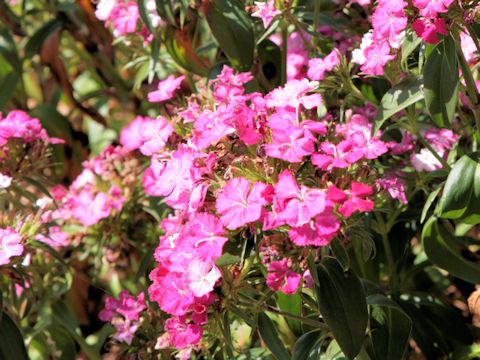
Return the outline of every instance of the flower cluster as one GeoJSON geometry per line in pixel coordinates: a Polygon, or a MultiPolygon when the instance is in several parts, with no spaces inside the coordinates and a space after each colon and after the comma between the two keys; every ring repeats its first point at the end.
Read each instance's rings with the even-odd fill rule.
{"type": "Polygon", "coordinates": [[[131,344],[132,341],[137,330],[141,323],[141,314],[146,309],[146,305],[143,292],[139,296],[135,297],[131,295],[124,289],[119,295],[118,299],[111,297],[107,297],[105,301],[105,308],[99,313],[99,317],[102,321],[111,322],[116,330],[114,337],[115,339],[131,344]]]}
{"type": "MultiPolygon", "coordinates": [[[[121,132],[120,141],[125,151],[138,151],[151,159],[143,177],[143,187],[147,195],[164,197],[165,201],[176,212],[161,223],[163,234],[154,255],[158,265],[150,274],[149,299],[157,302],[162,310],[171,316],[165,324],[166,333],[157,342],[157,348],[172,346],[185,352],[192,351],[200,341],[212,307],[222,299],[215,290],[221,283],[221,269],[215,262],[222,256],[224,246],[235,232],[244,231],[256,234],[261,232],[275,234],[294,247],[325,247],[342,231],[342,224],[355,214],[373,211],[377,194],[374,171],[369,167],[369,163],[398,147],[399,143],[384,141],[372,134],[371,111],[368,107],[348,112],[345,123],[338,123],[331,114],[319,117],[316,110],[323,105],[323,98],[316,90],[318,83],[314,81],[292,79],[283,86],[263,95],[259,93],[245,93],[244,85],[253,78],[250,73],[237,73],[226,65],[214,81],[211,98],[206,91],[192,97],[187,106],[172,119],[138,117],[121,132]],[[181,140],[175,132],[175,123],[182,123],[191,129],[181,140]],[[372,174],[362,182],[355,179],[366,171],[372,174]]],[[[274,290],[292,294],[302,286],[311,286],[311,278],[305,268],[293,264],[286,253],[278,252],[264,260],[268,273],[266,284],[274,290]]],[[[391,174],[391,183],[380,183],[394,198],[405,200],[402,181],[391,174]]],[[[318,59],[316,68],[329,71],[338,63],[338,57],[335,51],[324,59],[318,59]]],[[[173,96],[173,88],[167,97],[173,96]]]]}

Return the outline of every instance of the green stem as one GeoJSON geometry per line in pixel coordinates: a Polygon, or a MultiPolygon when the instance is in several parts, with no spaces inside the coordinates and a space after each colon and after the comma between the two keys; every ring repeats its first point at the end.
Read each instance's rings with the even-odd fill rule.
{"type": "Polygon", "coordinates": [[[480,96],[477,89],[472,73],[463,53],[460,38],[458,33],[455,33],[454,37],[455,39],[455,44],[457,55],[465,82],[467,89],[467,94],[475,120],[477,131],[480,135],[480,106],[479,102],[480,96]]]}
{"type": "Polygon", "coordinates": [[[281,28],[282,40],[282,52],[281,73],[281,85],[285,84],[287,80],[287,55],[288,29],[288,25],[289,24],[284,21],[283,20],[281,28]]]}
{"type": "Polygon", "coordinates": [[[382,244],[384,248],[385,254],[387,261],[387,267],[389,276],[389,280],[393,273],[394,267],[394,259],[388,237],[388,230],[386,225],[383,219],[380,214],[376,213],[375,214],[376,219],[379,227],[378,230],[381,236],[382,244]]]}

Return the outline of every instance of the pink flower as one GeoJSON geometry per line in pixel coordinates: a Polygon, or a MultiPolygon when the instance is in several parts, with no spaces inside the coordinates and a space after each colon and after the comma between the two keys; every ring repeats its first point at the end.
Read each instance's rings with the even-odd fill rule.
{"type": "Polygon", "coordinates": [[[275,291],[281,291],[286,294],[295,294],[297,290],[301,284],[302,279],[302,275],[290,270],[290,267],[288,263],[288,259],[283,259],[279,261],[270,261],[268,268],[268,273],[266,281],[268,286],[275,291]]]}
{"type": "Polygon", "coordinates": [[[373,187],[367,185],[359,182],[352,181],[350,191],[344,191],[333,185],[329,187],[327,195],[328,199],[336,203],[341,204],[340,208],[338,209],[339,213],[346,217],[350,217],[355,211],[366,212],[372,211],[374,207],[374,201],[364,198],[373,194],[373,187]]]}
{"type": "Polygon", "coordinates": [[[203,334],[203,331],[201,327],[195,324],[187,324],[184,317],[173,317],[166,320],[165,324],[165,328],[169,335],[169,341],[171,345],[178,349],[183,349],[196,344],[200,341],[203,334]]]}
{"type": "Polygon", "coordinates": [[[253,17],[258,17],[262,19],[264,27],[267,28],[270,24],[275,16],[279,15],[282,12],[275,8],[275,1],[273,0],[267,0],[264,2],[255,2],[256,8],[257,10],[253,13],[252,14],[253,17]]]}
{"type": "Polygon", "coordinates": [[[196,297],[201,297],[213,291],[214,286],[217,281],[221,276],[221,272],[214,264],[199,260],[195,259],[189,263],[186,275],[189,289],[196,297]]]}
{"type": "Polygon", "coordinates": [[[184,75],[177,77],[171,75],[164,80],[158,83],[158,90],[148,93],[148,102],[162,102],[168,100],[172,98],[175,91],[180,88],[181,84],[185,78],[184,75]]]}
{"type": "Polygon", "coordinates": [[[257,182],[252,186],[248,180],[242,177],[237,177],[228,181],[217,197],[216,206],[217,211],[221,216],[221,221],[228,229],[232,230],[243,226],[246,224],[256,221],[260,218],[263,206],[267,203],[261,193],[267,188],[264,183],[257,182]]]}
{"type": "Polygon", "coordinates": [[[275,198],[274,203],[276,204],[275,208],[279,220],[283,221],[292,226],[300,226],[308,222],[313,217],[323,212],[325,208],[326,195],[324,191],[319,189],[313,189],[309,188],[304,185],[298,186],[294,177],[289,170],[285,170],[279,175],[278,182],[274,185],[275,193],[275,198]]]}
{"type": "Polygon", "coordinates": [[[37,240],[43,242],[56,249],[70,245],[69,244],[69,235],[63,231],[57,226],[53,226],[48,229],[47,235],[39,234],[34,238],[37,240]]]}
{"type": "Polygon", "coordinates": [[[384,75],[384,66],[389,62],[394,59],[395,59],[395,55],[390,55],[391,49],[387,42],[384,41],[379,43],[375,43],[365,49],[364,56],[366,60],[360,69],[365,73],[371,75],[384,75]]]}
{"type": "MultiPolygon", "coordinates": [[[[418,171],[423,171],[430,172],[441,169],[443,166],[439,160],[435,157],[429,149],[423,148],[419,152],[415,154],[411,154],[410,159],[413,167],[418,171]]],[[[442,149],[438,149],[437,154],[441,157],[443,157],[445,153],[442,149]]]]}
{"type": "Polygon", "coordinates": [[[168,272],[164,269],[160,268],[155,268],[150,274],[150,278],[153,282],[148,291],[150,299],[159,303],[160,308],[167,313],[179,316],[184,315],[187,313],[190,306],[195,303],[195,298],[184,279],[182,274],[175,272],[168,272]],[[162,271],[167,273],[162,275],[162,271]]]}
{"type": "Polygon", "coordinates": [[[95,14],[98,19],[103,21],[108,20],[110,16],[113,9],[116,4],[117,0],[100,0],[97,5],[96,9],[95,14]]]}
{"type": "Polygon", "coordinates": [[[337,52],[334,48],[325,58],[314,58],[309,60],[308,66],[308,70],[307,75],[312,80],[323,80],[325,71],[326,72],[332,71],[340,62],[340,60],[337,52]]]}
{"type": "Polygon", "coordinates": [[[314,150],[314,145],[315,139],[310,132],[302,129],[295,130],[286,128],[282,130],[272,131],[272,143],[264,145],[266,155],[274,158],[278,158],[290,162],[295,163],[302,162],[304,157],[312,154],[314,150]]]}
{"type": "Polygon", "coordinates": [[[337,217],[333,213],[331,207],[327,207],[323,214],[318,215],[308,223],[301,226],[291,228],[288,233],[291,241],[298,246],[325,246],[329,244],[337,232],[340,228],[340,223],[337,217]]]}
{"type": "Polygon", "coordinates": [[[5,265],[10,263],[12,257],[19,256],[23,253],[24,247],[21,243],[21,237],[12,227],[8,227],[4,229],[0,228],[0,266],[5,265]]]}
{"type": "Polygon", "coordinates": [[[436,17],[440,13],[444,13],[448,11],[448,7],[455,1],[453,0],[413,0],[413,5],[419,9],[422,16],[429,17],[436,17]]]}
{"type": "Polygon", "coordinates": [[[146,304],[144,298],[144,293],[142,293],[136,298],[128,293],[125,289],[119,294],[119,298],[118,300],[112,297],[107,297],[105,301],[105,308],[98,314],[101,321],[110,321],[116,330],[115,339],[125,342],[130,345],[137,330],[140,324],[140,315],[146,308],[146,304]]]}
{"type": "Polygon", "coordinates": [[[228,238],[224,236],[225,232],[223,227],[218,218],[208,213],[195,213],[189,224],[187,234],[185,235],[184,242],[193,250],[194,250],[199,259],[206,261],[214,261],[222,255],[223,246],[228,240],[228,238]]]}
{"type": "Polygon", "coordinates": [[[143,140],[142,142],[141,128],[144,121],[151,120],[151,118],[139,116],[137,116],[129,125],[122,129],[119,139],[120,144],[128,151],[132,151],[137,149],[142,146],[143,140]]]}
{"type": "Polygon", "coordinates": [[[306,78],[301,80],[291,80],[286,83],[284,87],[275,89],[266,96],[267,102],[267,106],[271,108],[280,108],[289,107],[298,108],[301,104],[307,109],[311,109],[315,107],[320,106],[323,102],[322,98],[320,94],[307,95],[308,93],[314,91],[319,84],[316,82],[308,81],[306,78]]]}
{"type": "Polygon", "coordinates": [[[227,135],[235,132],[235,128],[226,122],[227,118],[229,120],[234,117],[223,105],[218,108],[216,112],[205,110],[195,121],[192,143],[200,150],[206,149],[211,145],[217,142],[227,135]]]}
{"type": "Polygon", "coordinates": [[[422,18],[424,17],[416,19],[413,23],[412,26],[417,35],[417,36],[421,37],[424,42],[428,43],[435,44],[439,42],[438,34],[446,35],[448,34],[445,21],[443,18],[422,18]]]}
{"type": "Polygon", "coordinates": [[[169,137],[173,132],[173,126],[162,116],[160,116],[155,119],[148,119],[144,120],[140,126],[140,136],[142,143],[140,150],[141,153],[147,156],[150,156],[157,152],[165,147],[169,137]]]}
{"type": "Polygon", "coordinates": [[[405,182],[395,175],[390,173],[386,175],[382,179],[378,179],[376,183],[382,188],[386,190],[390,195],[393,199],[397,199],[404,204],[408,203],[405,193],[405,182]]]}
{"type": "Polygon", "coordinates": [[[12,177],[5,175],[1,173],[0,174],[0,189],[4,189],[9,188],[12,182],[12,177]]]}
{"type": "Polygon", "coordinates": [[[363,157],[363,152],[355,148],[355,143],[350,140],[343,140],[337,145],[327,141],[320,144],[320,149],[322,153],[313,154],[311,158],[312,163],[322,170],[326,171],[330,171],[335,168],[346,168],[358,161],[363,157]]]}
{"type": "MultiPolygon", "coordinates": [[[[135,33],[137,29],[137,24],[140,17],[139,11],[137,3],[131,1],[127,3],[122,0],[117,2],[116,3],[111,10],[105,25],[112,24],[114,37],[123,36],[128,34],[135,33]]],[[[108,12],[108,7],[102,10],[101,17],[105,16],[108,12]]]]}

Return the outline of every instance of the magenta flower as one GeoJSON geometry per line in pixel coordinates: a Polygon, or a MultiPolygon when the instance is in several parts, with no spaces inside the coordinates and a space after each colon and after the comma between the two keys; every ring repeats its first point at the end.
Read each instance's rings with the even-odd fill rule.
{"type": "Polygon", "coordinates": [[[271,157],[280,159],[294,163],[302,162],[304,157],[310,155],[314,152],[314,147],[315,137],[307,130],[299,129],[295,130],[286,128],[287,129],[272,131],[272,143],[264,145],[266,155],[271,157]]]}
{"type": "Polygon", "coordinates": [[[166,118],[160,116],[155,119],[148,119],[144,120],[140,126],[140,138],[142,143],[140,147],[140,152],[146,156],[150,156],[154,154],[165,147],[169,137],[174,131],[173,127],[166,118]]]}
{"type": "Polygon", "coordinates": [[[438,13],[443,13],[447,12],[449,7],[455,0],[413,0],[413,5],[419,9],[421,15],[427,17],[437,17],[438,13]]]}
{"type": "Polygon", "coordinates": [[[4,189],[10,187],[10,186],[12,182],[12,177],[5,175],[1,173],[0,174],[0,189],[4,189]]]}
{"type": "Polygon", "coordinates": [[[294,294],[297,290],[301,284],[302,280],[302,275],[295,272],[291,270],[289,265],[288,259],[283,259],[279,261],[270,261],[268,268],[268,273],[266,281],[267,285],[274,291],[281,291],[286,294],[294,294]]]}
{"type": "Polygon", "coordinates": [[[169,341],[171,345],[178,349],[183,349],[196,344],[202,339],[203,331],[201,327],[195,324],[191,324],[187,323],[185,317],[173,317],[166,320],[165,324],[165,328],[169,335],[169,341]]]}
{"type": "Polygon", "coordinates": [[[193,259],[188,265],[186,276],[189,290],[193,293],[194,296],[199,297],[206,295],[212,291],[217,281],[221,277],[221,273],[219,269],[212,263],[210,263],[196,259],[193,259]]]}
{"type": "Polygon", "coordinates": [[[391,173],[386,175],[382,179],[378,179],[376,182],[379,186],[387,191],[393,199],[397,199],[404,204],[408,203],[405,193],[405,182],[394,174],[391,173]]]}
{"type": "Polygon", "coordinates": [[[221,216],[220,220],[228,229],[233,230],[260,219],[262,208],[267,202],[261,193],[266,189],[266,184],[257,182],[252,186],[249,180],[242,177],[237,177],[228,181],[217,197],[216,206],[217,211],[221,216]]]}
{"type": "Polygon", "coordinates": [[[12,257],[19,256],[23,253],[24,247],[21,243],[21,237],[12,227],[8,227],[4,229],[0,228],[0,266],[5,265],[10,263],[12,257]]]}
{"type": "Polygon", "coordinates": [[[320,106],[323,102],[321,95],[317,94],[307,95],[317,88],[318,83],[314,81],[310,81],[306,79],[301,80],[290,80],[283,87],[274,89],[266,96],[267,100],[267,106],[271,108],[282,108],[289,107],[298,108],[301,104],[307,109],[311,109],[320,106]]]}
{"type": "Polygon", "coordinates": [[[335,168],[346,168],[358,161],[363,157],[363,151],[356,149],[355,144],[352,140],[344,140],[336,145],[330,142],[326,141],[320,144],[320,149],[322,153],[313,154],[311,160],[313,164],[323,171],[330,171],[335,168]]]}
{"type": "Polygon", "coordinates": [[[412,26],[418,37],[422,38],[424,42],[432,44],[437,44],[439,41],[438,34],[447,35],[448,33],[446,28],[446,24],[445,19],[441,18],[426,18],[422,17],[417,19],[413,22],[412,26]]]}
{"type": "Polygon", "coordinates": [[[310,221],[311,218],[323,212],[325,208],[326,195],[324,191],[319,189],[313,189],[309,188],[304,185],[298,186],[292,173],[285,169],[279,176],[278,181],[275,185],[275,200],[277,216],[279,220],[283,221],[291,226],[300,226],[310,221]]]}
{"type": "Polygon", "coordinates": [[[290,229],[288,233],[291,241],[298,246],[325,246],[329,244],[340,228],[340,223],[337,217],[333,213],[331,207],[327,207],[323,213],[317,216],[309,222],[299,227],[294,227],[290,229]]]}
{"type": "Polygon", "coordinates": [[[282,13],[275,7],[275,1],[273,0],[267,0],[264,2],[255,2],[256,7],[256,11],[251,16],[261,18],[265,29],[268,28],[274,17],[282,13]]]}
{"type": "Polygon", "coordinates": [[[171,99],[178,88],[180,88],[181,84],[185,78],[184,75],[177,77],[171,75],[164,80],[158,83],[158,90],[148,93],[148,102],[162,102],[171,99]]]}
{"type": "Polygon", "coordinates": [[[346,217],[349,217],[357,211],[364,212],[369,212],[373,210],[374,206],[374,201],[365,198],[372,195],[373,191],[373,187],[370,186],[363,183],[352,181],[350,190],[344,191],[333,185],[328,188],[327,198],[333,202],[341,205],[338,210],[340,214],[346,217]]]}

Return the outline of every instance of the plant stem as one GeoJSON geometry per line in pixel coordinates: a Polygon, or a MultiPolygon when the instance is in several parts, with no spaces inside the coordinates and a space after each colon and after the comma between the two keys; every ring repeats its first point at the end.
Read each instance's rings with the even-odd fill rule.
{"type": "Polygon", "coordinates": [[[467,89],[467,95],[469,99],[471,107],[475,120],[477,131],[480,135],[480,106],[479,102],[480,96],[477,89],[472,73],[463,53],[461,45],[461,41],[458,33],[454,34],[456,52],[465,81],[467,89]]]}

